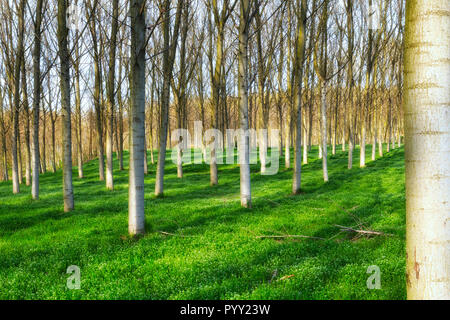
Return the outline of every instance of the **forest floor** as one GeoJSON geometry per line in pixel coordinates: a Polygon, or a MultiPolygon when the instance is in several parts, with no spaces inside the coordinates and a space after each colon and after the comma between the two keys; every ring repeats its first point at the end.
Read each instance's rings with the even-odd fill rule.
{"type": "MultiPolygon", "coordinates": [[[[115,170],[115,192],[106,191],[104,182],[98,181],[98,162],[93,160],[85,165],[85,179],[79,180],[74,167],[75,212],[62,213],[62,173],[47,173],[41,176],[41,200],[31,200],[30,187],[21,186],[21,195],[12,196],[11,182],[0,182],[0,299],[405,299],[405,224],[404,149],[396,149],[372,162],[370,158],[371,146],[367,146],[367,168],[359,169],[359,148],[354,153],[354,169],[347,170],[347,154],[340,151],[329,159],[329,183],[323,184],[321,161],[317,157],[317,147],[309,155],[310,163],[302,167],[302,195],[291,196],[292,170],[284,168],[284,158],[280,160],[280,172],[275,176],[260,176],[258,164],[251,167],[253,209],[241,209],[239,194],[239,167],[235,165],[219,165],[219,186],[209,187],[209,165],[184,165],[184,179],[176,178],[176,168],[169,159],[166,166],[165,197],[157,198],[153,195],[156,167],[150,164],[145,181],[145,203],[147,235],[137,238],[127,237],[128,193],[128,171],[115,170]],[[81,290],[70,290],[65,286],[69,275],[65,270],[71,265],[78,265],[81,271],[81,290]],[[381,231],[392,235],[367,237],[341,232],[337,225],[359,228],[361,222],[361,229],[381,231]],[[368,290],[366,283],[371,274],[366,271],[373,264],[381,269],[381,289],[368,290]],[[324,240],[307,238],[261,239],[260,235],[301,235],[324,238],[324,240]]],[[[126,153],[125,169],[129,161],[126,153]]]]}

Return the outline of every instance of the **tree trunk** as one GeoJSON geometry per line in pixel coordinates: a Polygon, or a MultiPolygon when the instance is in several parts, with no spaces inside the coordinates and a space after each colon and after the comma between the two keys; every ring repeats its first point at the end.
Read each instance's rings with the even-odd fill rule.
{"type": "Polygon", "coordinates": [[[19,133],[19,119],[20,97],[20,72],[22,65],[21,59],[23,58],[24,21],[25,0],[20,0],[19,6],[18,17],[18,40],[15,64],[14,79],[14,92],[13,119],[12,138],[11,142],[12,160],[12,171],[13,193],[16,194],[20,192],[19,179],[19,166],[17,152],[19,133]]]}
{"type": "Polygon", "coordinates": [[[129,235],[145,234],[144,182],[144,154],[145,136],[144,132],[145,128],[145,66],[145,8],[144,4],[145,0],[130,0],[131,31],[130,70],[129,76],[130,78],[130,108],[129,123],[130,127],[129,142],[130,153],[129,168],[129,235]]]}
{"type": "Polygon", "coordinates": [[[3,181],[7,181],[9,180],[8,173],[7,152],[6,139],[6,132],[4,115],[3,106],[4,93],[0,90],[0,138],[2,145],[2,167],[3,165],[2,172],[2,179],[3,181]]]}
{"type": "Polygon", "coordinates": [[[172,76],[173,65],[175,57],[181,13],[184,2],[183,0],[178,1],[175,22],[174,33],[172,38],[170,36],[170,0],[165,0],[163,7],[161,9],[164,15],[163,18],[162,26],[164,42],[163,59],[163,83],[161,107],[161,116],[159,149],[155,185],[155,196],[162,196],[164,192],[164,174],[167,142],[167,138],[169,123],[170,88],[170,83],[172,76]],[[170,40],[171,38],[172,40],[172,45],[170,40]]]}
{"type": "Polygon", "coordinates": [[[108,109],[108,124],[107,128],[106,151],[107,162],[106,175],[106,188],[110,190],[114,190],[113,169],[113,146],[114,128],[115,96],[115,84],[114,86],[115,78],[115,66],[117,41],[118,21],[118,0],[113,0],[112,4],[113,10],[110,44],[109,63],[109,67],[107,91],[108,109]]]}
{"type": "Polygon", "coordinates": [[[240,165],[240,185],[241,205],[247,208],[251,208],[251,182],[249,158],[249,135],[248,112],[248,33],[250,21],[249,20],[249,0],[241,0],[239,35],[239,50],[238,54],[239,66],[239,106],[241,131],[239,157],[240,165]]]}
{"type": "Polygon", "coordinates": [[[30,114],[28,96],[28,90],[26,81],[26,77],[25,56],[22,59],[22,88],[23,104],[25,115],[25,125],[24,129],[25,147],[26,154],[25,155],[25,173],[26,185],[29,186],[31,185],[31,157],[30,124],[30,114]]]}
{"type": "Polygon", "coordinates": [[[450,181],[450,115],[449,111],[450,91],[450,48],[447,28],[450,24],[450,3],[446,0],[418,0],[406,2],[406,10],[404,92],[405,137],[406,191],[407,230],[407,299],[450,299],[450,181]]]}
{"type": "Polygon", "coordinates": [[[46,173],[47,171],[47,167],[46,148],[46,111],[44,106],[42,107],[43,115],[42,119],[43,123],[42,140],[42,173],[46,173]]]}
{"type": "MultiPolygon", "coordinates": [[[[81,101],[80,78],[80,71],[79,69],[80,59],[78,41],[75,44],[75,49],[76,61],[74,65],[75,71],[75,97],[76,115],[75,119],[76,135],[77,155],[78,169],[78,176],[81,180],[84,176],[83,165],[83,160],[82,137],[82,124],[81,101]]],[[[78,32],[77,30],[76,35],[78,39],[78,32]]]]}
{"type": "Polygon", "coordinates": [[[36,9],[36,17],[34,35],[33,67],[33,77],[34,81],[33,90],[33,138],[32,161],[32,198],[36,200],[39,199],[39,179],[40,167],[39,127],[41,88],[40,60],[41,50],[41,32],[42,10],[42,0],[37,0],[36,9]]]}
{"type": "Polygon", "coordinates": [[[349,99],[348,120],[347,128],[348,140],[348,169],[352,169],[353,163],[354,136],[353,123],[354,125],[354,114],[353,105],[354,99],[353,88],[354,84],[353,71],[353,46],[354,42],[353,21],[353,0],[347,0],[346,11],[347,20],[348,54],[349,54],[348,59],[347,81],[348,85],[349,93],[348,101],[349,99]]]}
{"type": "Polygon", "coordinates": [[[70,71],[69,69],[70,63],[67,39],[68,31],[66,24],[66,18],[67,8],[65,0],[58,0],[58,28],[57,32],[60,64],[60,73],[61,107],[62,140],[63,162],[63,185],[64,211],[67,212],[74,210],[74,204],[72,180],[72,152],[71,148],[72,144],[71,135],[71,118],[70,95],[70,71]]]}
{"type": "Polygon", "coordinates": [[[322,119],[321,124],[321,134],[322,152],[322,156],[323,174],[324,182],[328,182],[328,178],[327,157],[327,108],[326,95],[327,85],[326,81],[323,81],[321,85],[321,115],[322,119]]]}
{"type": "Polygon", "coordinates": [[[294,160],[294,166],[292,190],[293,194],[299,194],[301,187],[301,174],[302,156],[301,152],[302,134],[302,91],[303,69],[305,50],[305,37],[306,15],[307,5],[306,0],[301,0],[301,9],[300,6],[299,0],[297,2],[297,9],[302,12],[298,14],[297,41],[296,55],[295,62],[297,66],[293,69],[297,71],[295,77],[297,95],[296,100],[296,121],[295,125],[296,129],[295,143],[294,160]]]}
{"type": "MultiPolygon", "coordinates": [[[[55,173],[56,173],[57,168],[56,167],[56,139],[55,134],[56,136],[56,130],[55,126],[56,118],[55,120],[51,119],[51,128],[52,136],[51,134],[52,142],[52,172],[55,173]]],[[[55,118],[56,116],[56,110],[55,112],[55,118]]]]}

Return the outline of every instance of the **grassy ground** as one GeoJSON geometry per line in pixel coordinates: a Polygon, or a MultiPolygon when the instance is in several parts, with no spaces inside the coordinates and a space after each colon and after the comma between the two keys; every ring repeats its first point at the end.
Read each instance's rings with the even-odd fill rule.
{"type": "MultiPolygon", "coordinates": [[[[310,154],[310,164],[304,165],[302,178],[303,194],[291,196],[292,170],[284,168],[282,158],[279,173],[274,176],[261,176],[256,165],[252,167],[253,210],[240,208],[239,191],[239,168],[235,165],[219,166],[219,187],[209,187],[209,167],[205,165],[185,165],[185,178],[177,179],[175,166],[168,161],[164,198],[153,197],[156,166],[150,166],[145,181],[147,235],[135,240],[127,236],[127,194],[128,172],[115,170],[115,192],[107,191],[103,182],[98,181],[98,167],[95,161],[85,165],[85,180],[74,179],[75,201],[76,210],[67,214],[62,212],[61,172],[41,176],[41,201],[31,201],[30,188],[23,185],[21,194],[13,197],[11,183],[0,183],[0,299],[404,299],[406,294],[405,281],[405,239],[404,157],[403,148],[394,150],[373,162],[369,161],[366,168],[359,169],[359,149],[354,152],[354,169],[348,171],[346,153],[340,152],[329,159],[330,183],[323,184],[321,166],[316,147],[310,154]],[[369,229],[391,233],[393,237],[358,238],[343,234],[334,225],[354,226],[359,218],[369,229]],[[68,290],[66,270],[71,264],[81,267],[81,290],[68,290]],[[377,265],[381,270],[381,290],[369,290],[366,285],[367,267],[377,265]],[[280,240],[255,238],[259,235],[276,235],[280,234],[303,235],[325,238],[329,240],[300,239],[280,240]],[[179,236],[165,235],[158,231],[170,232],[179,236]]],[[[371,151],[370,145],[367,149],[367,160],[371,151]]]]}

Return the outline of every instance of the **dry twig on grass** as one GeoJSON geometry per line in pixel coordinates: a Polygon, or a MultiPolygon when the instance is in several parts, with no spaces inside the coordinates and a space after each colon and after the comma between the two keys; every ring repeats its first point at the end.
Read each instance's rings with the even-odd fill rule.
{"type": "Polygon", "coordinates": [[[323,238],[310,236],[300,235],[262,235],[260,236],[256,236],[256,238],[261,239],[270,238],[277,239],[296,238],[303,238],[321,240],[326,240],[323,238]]]}
{"type": "Polygon", "coordinates": [[[389,234],[377,231],[369,230],[364,230],[352,229],[354,228],[338,225],[333,225],[341,229],[342,232],[347,232],[356,233],[361,235],[376,236],[394,236],[391,234],[389,234]]]}
{"type": "Polygon", "coordinates": [[[185,238],[188,237],[194,237],[196,236],[188,235],[176,234],[163,231],[158,231],[160,234],[168,236],[173,236],[185,238]]]}

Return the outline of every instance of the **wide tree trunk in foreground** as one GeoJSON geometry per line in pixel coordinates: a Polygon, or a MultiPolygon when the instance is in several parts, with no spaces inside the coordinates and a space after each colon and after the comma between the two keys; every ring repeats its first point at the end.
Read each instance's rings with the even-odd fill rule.
{"type": "Polygon", "coordinates": [[[130,129],[129,140],[129,150],[130,154],[129,167],[129,235],[143,234],[145,230],[144,188],[144,178],[145,124],[145,8],[144,4],[145,0],[130,0],[131,32],[130,71],[129,75],[130,79],[130,104],[129,125],[130,129]]]}
{"type": "Polygon", "coordinates": [[[406,185],[407,237],[407,291],[408,299],[450,299],[450,131],[450,39],[448,30],[450,29],[450,2],[446,0],[412,0],[407,2],[405,39],[404,84],[405,145],[406,185]]]}
{"type": "Polygon", "coordinates": [[[58,27],[57,34],[59,51],[60,69],[61,110],[62,138],[63,166],[63,185],[64,211],[68,212],[74,209],[74,204],[72,178],[72,152],[71,148],[72,144],[71,137],[71,118],[70,95],[70,73],[69,66],[70,62],[69,55],[67,38],[68,34],[68,29],[66,23],[67,4],[65,0],[58,0],[58,27]]]}

